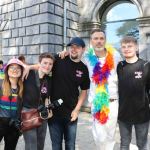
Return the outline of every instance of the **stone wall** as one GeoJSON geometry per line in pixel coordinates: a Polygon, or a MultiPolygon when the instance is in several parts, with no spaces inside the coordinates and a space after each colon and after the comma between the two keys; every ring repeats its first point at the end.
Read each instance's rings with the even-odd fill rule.
{"type": "MultiPolygon", "coordinates": [[[[46,51],[49,51],[53,53],[63,50],[63,46],[67,43],[71,37],[79,35],[84,39],[89,48],[89,35],[90,31],[94,28],[100,28],[101,24],[100,15],[102,15],[110,4],[117,2],[118,0],[109,1],[95,0],[77,0],[0,0],[0,35],[2,39],[2,42],[0,42],[0,53],[6,62],[10,57],[15,56],[22,54],[26,55],[28,62],[32,63],[37,62],[39,54],[46,51]],[[64,22],[64,1],[68,2],[67,3],[67,22],[66,20],[67,32],[66,43],[64,43],[64,28],[63,30],[64,22]]],[[[140,56],[143,58],[150,59],[150,50],[149,52],[150,44],[150,30],[149,26],[150,14],[149,6],[150,2],[147,0],[132,0],[135,5],[139,8],[140,15],[138,20],[140,29],[140,56]]]]}
{"type": "MultiPolygon", "coordinates": [[[[34,63],[38,61],[38,57],[40,53],[48,51],[55,53],[59,51],[63,50],[63,38],[64,10],[63,11],[64,1],[62,0],[0,0],[0,20],[1,28],[0,28],[2,35],[2,58],[6,61],[13,56],[17,56],[21,54],[25,55],[27,59],[27,62],[34,63]]],[[[78,25],[77,27],[78,19],[78,9],[77,5],[76,0],[67,0],[67,43],[71,37],[77,35],[78,25]]]]}

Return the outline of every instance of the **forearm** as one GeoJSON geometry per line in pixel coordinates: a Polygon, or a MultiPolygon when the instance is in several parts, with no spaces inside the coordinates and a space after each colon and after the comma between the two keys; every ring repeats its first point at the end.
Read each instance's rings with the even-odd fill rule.
{"type": "Polygon", "coordinates": [[[83,104],[87,96],[87,90],[82,90],[79,97],[78,102],[74,110],[79,111],[83,104]]]}
{"type": "Polygon", "coordinates": [[[76,106],[72,112],[71,115],[71,121],[75,121],[78,117],[79,112],[81,107],[85,100],[87,95],[87,90],[82,90],[78,100],[78,102],[76,106]]]}
{"type": "Polygon", "coordinates": [[[39,68],[39,64],[33,64],[35,65],[30,65],[28,66],[30,70],[38,70],[39,68]]]}
{"type": "Polygon", "coordinates": [[[25,78],[26,80],[29,74],[29,71],[32,70],[38,70],[39,68],[39,64],[34,64],[36,65],[26,65],[24,70],[23,73],[22,80],[24,81],[25,78]]]}

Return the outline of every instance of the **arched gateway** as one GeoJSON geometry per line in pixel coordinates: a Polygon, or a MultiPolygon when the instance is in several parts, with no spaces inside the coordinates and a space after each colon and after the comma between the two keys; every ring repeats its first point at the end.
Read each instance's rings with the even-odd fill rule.
{"type": "Polygon", "coordinates": [[[137,8],[139,12],[139,16],[136,19],[139,25],[139,47],[140,57],[150,60],[150,11],[148,10],[148,6],[150,2],[147,0],[104,0],[94,0],[95,2],[92,1],[92,2],[85,0],[82,3],[78,0],[80,14],[79,25],[80,34],[85,40],[88,46],[89,46],[89,35],[91,30],[95,28],[104,28],[103,23],[105,17],[108,12],[114,7],[119,4],[124,3],[129,3],[134,4],[137,8]]]}

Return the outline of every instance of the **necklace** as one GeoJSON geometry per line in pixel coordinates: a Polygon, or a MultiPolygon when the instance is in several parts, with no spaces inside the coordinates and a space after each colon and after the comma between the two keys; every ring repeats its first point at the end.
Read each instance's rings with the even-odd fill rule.
{"type": "Polygon", "coordinates": [[[14,89],[15,88],[11,88],[11,91],[12,95],[17,95],[18,91],[18,88],[14,89]]]}
{"type": "Polygon", "coordinates": [[[91,66],[93,67],[92,82],[94,82],[96,86],[95,96],[93,99],[93,104],[92,113],[95,119],[99,121],[101,124],[105,124],[106,123],[108,119],[109,109],[109,100],[108,83],[108,79],[111,71],[114,67],[114,63],[113,56],[114,49],[110,46],[106,46],[107,54],[103,66],[99,60],[95,54],[94,56],[94,49],[92,48],[89,49],[87,55],[86,53],[86,57],[89,61],[91,66]]]}

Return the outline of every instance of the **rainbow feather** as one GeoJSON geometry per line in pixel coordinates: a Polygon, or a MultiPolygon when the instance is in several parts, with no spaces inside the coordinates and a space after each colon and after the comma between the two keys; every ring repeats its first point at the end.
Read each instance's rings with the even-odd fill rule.
{"type": "Polygon", "coordinates": [[[92,82],[94,82],[95,83],[97,87],[96,86],[95,96],[93,100],[93,106],[92,113],[95,119],[97,119],[101,124],[105,124],[107,122],[109,113],[109,101],[108,84],[108,79],[111,71],[114,67],[113,55],[114,49],[109,45],[106,46],[107,54],[104,65],[102,67],[100,62],[98,59],[94,54],[94,49],[90,48],[87,53],[86,56],[89,61],[91,66],[93,66],[92,82]]]}

